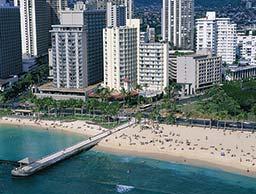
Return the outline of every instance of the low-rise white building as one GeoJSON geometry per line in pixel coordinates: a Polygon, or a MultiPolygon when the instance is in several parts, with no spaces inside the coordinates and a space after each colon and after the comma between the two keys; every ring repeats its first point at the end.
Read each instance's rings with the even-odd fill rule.
{"type": "Polygon", "coordinates": [[[221,64],[222,62],[221,57],[206,55],[208,54],[192,54],[194,55],[189,55],[177,57],[177,83],[179,83],[183,85],[183,91],[185,95],[192,95],[197,93],[212,86],[221,82],[221,64]]]}
{"type": "Polygon", "coordinates": [[[226,76],[226,80],[230,81],[239,80],[254,78],[256,77],[256,65],[249,65],[245,66],[230,66],[228,72],[226,76]]]}
{"type": "Polygon", "coordinates": [[[169,50],[169,69],[168,67],[169,75],[169,79],[175,82],[177,81],[177,57],[187,55],[192,54],[195,52],[192,50],[169,50]]]}

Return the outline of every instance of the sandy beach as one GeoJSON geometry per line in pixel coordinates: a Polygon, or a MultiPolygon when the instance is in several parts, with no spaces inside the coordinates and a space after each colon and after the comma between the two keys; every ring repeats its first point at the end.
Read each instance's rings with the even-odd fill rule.
{"type": "MultiPolygon", "coordinates": [[[[112,135],[102,141],[96,148],[98,150],[118,154],[139,156],[163,160],[173,162],[183,163],[198,166],[217,168],[226,171],[256,177],[256,134],[248,132],[226,131],[222,129],[211,129],[207,128],[163,125],[144,123],[145,124],[135,125],[112,135]]],[[[73,133],[78,133],[87,136],[92,136],[105,130],[107,130],[102,128],[89,122],[83,121],[66,122],[42,120],[38,121],[26,119],[19,119],[4,117],[0,120],[0,124],[10,124],[20,126],[27,126],[50,130],[60,130],[73,133]]]]}

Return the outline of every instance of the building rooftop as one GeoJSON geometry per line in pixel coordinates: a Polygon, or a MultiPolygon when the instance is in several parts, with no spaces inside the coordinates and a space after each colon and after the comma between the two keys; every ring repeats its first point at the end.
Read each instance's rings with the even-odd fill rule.
{"type": "Polygon", "coordinates": [[[246,66],[229,66],[230,71],[232,72],[236,72],[252,69],[256,69],[256,65],[250,65],[246,66]]]}
{"type": "Polygon", "coordinates": [[[45,84],[40,86],[40,87],[37,88],[40,90],[46,92],[52,92],[69,93],[86,93],[91,90],[92,90],[98,86],[99,84],[92,85],[87,87],[88,88],[81,88],[77,89],[73,88],[58,88],[54,87],[53,83],[51,82],[49,82],[45,84]]]}
{"type": "Polygon", "coordinates": [[[176,55],[179,57],[185,57],[200,58],[206,58],[210,55],[207,54],[203,54],[193,53],[188,53],[184,54],[186,53],[181,53],[181,55],[176,55]]]}

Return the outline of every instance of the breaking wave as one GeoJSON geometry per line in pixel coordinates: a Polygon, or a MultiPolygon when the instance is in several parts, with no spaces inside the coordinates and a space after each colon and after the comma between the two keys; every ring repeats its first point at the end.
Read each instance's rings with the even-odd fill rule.
{"type": "Polygon", "coordinates": [[[118,193],[125,193],[130,191],[136,187],[124,185],[116,185],[116,189],[118,193]]]}

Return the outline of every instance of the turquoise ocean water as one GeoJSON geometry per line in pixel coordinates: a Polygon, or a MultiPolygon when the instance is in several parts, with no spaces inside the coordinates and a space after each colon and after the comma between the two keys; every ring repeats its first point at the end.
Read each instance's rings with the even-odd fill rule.
{"type": "MultiPolygon", "coordinates": [[[[11,177],[10,172],[13,168],[12,164],[4,161],[0,162],[0,194],[107,194],[111,193],[144,194],[159,194],[163,193],[174,194],[256,194],[256,179],[227,173],[217,170],[193,167],[192,166],[176,164],[134,157],[122,156],[116,156],[105,153],[93,151],[89,151],[81,154],[69,159],[28,178],[15,178],[11,177]]],[[[48,131],[26,128],[18,128],[6,126],[0,126],[0,160],[10,160],[15,161],[28,156],[38,158],[73,144],[83,139],[81,136],[72,134],[48,131]]]]}

